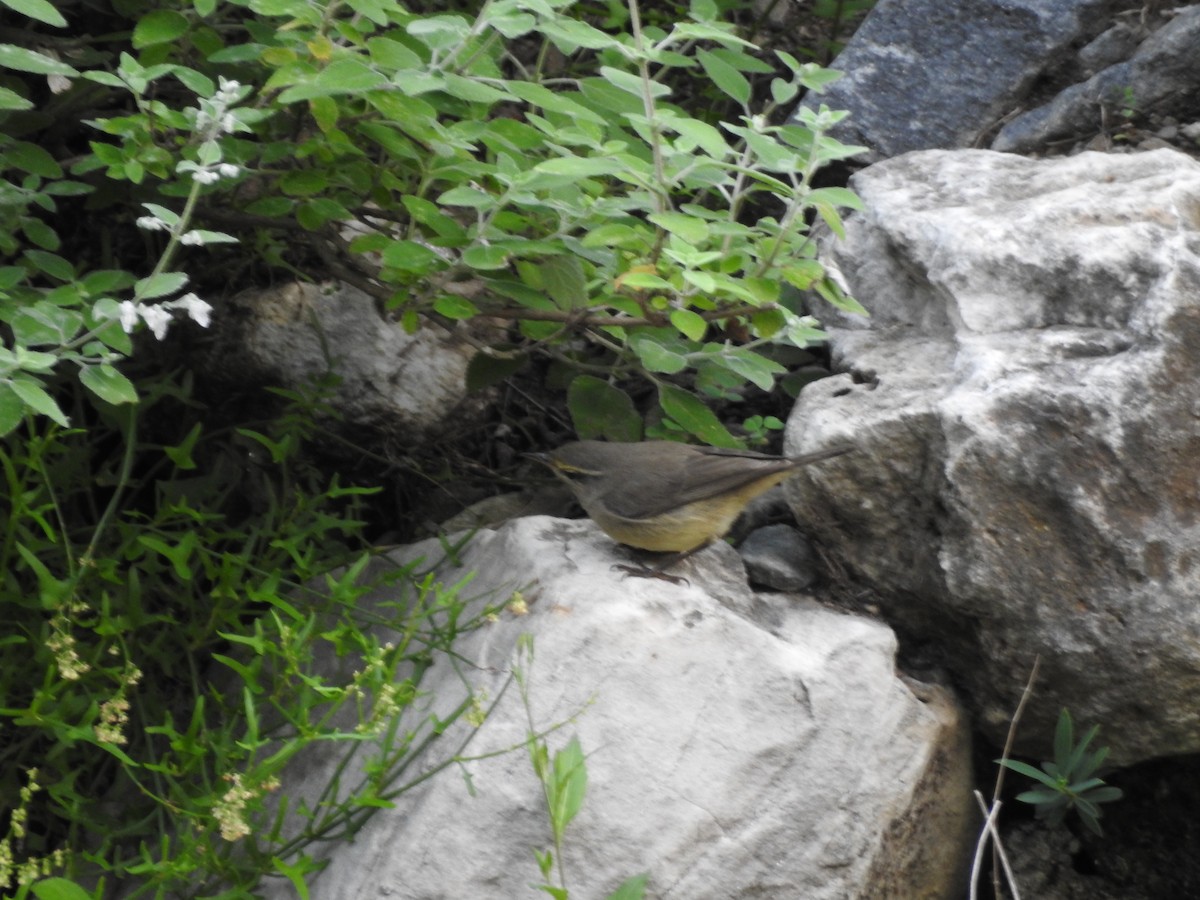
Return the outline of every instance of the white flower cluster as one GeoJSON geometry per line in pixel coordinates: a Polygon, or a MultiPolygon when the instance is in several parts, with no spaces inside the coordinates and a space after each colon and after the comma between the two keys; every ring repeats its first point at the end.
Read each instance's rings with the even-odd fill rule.
{"type": "Polygon", "coordinates": [[[235,116],[228,109],[243,97],[242,85],[237,81],[219,76],[219,84],[217,92],[209,99],[201,99],[195,115],[194,128],[202,140],[210,140],[238,129],[238,123],[235,116]]]}
{"type": "Polygon", "coordinates": [[[128,300],[120,303],[120,321],[123,329],[128,333],[132,332],[139,319],[144,321],[158,340],[163,340],[173,319],[169,310],[178,308],[184,310],[189,318],[206,328],[210,325],[212,306],[193,293],[189,293],[179,298],[158,304],[146,304],[128,300]]]}

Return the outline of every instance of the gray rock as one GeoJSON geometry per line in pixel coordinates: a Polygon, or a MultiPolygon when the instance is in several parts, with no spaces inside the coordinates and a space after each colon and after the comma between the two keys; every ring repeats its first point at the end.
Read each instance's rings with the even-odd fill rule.
{"type": "Polygon", "coordinates": [[[218,332],[219,344],[206,364],[225,381],[263,383],[299,389],[331,370],[341,378],[333,399],[344,421],[351,424],[374,427],[388,434],[404,433],[413,443],[420,435],[437,429],[466,396],[466,368],[474,350],[465,340],[428,327],[409,335],[399,324],[384,320],[368,295],[351,286],[290,283],[273,288],[240,294],[231,300],[231,315],[225,317],[218,332]]]}
{"type": "Polygon", "coordinates": [[[1181,9],[1169,23],[1151,34],[1128,60],[1107,67],[1086,81],[1064,90],[1048,104],[1020,115],[1004,126],[991,144],[993,149],[1010,152],[1027,152],[1039,149],[1052,141],[1087,135],[1120,120],[1124,109],[1136,114],[1151,108],[1163,111],[1162,103],[1187,98],[1200,86],[1200,69],[1195,65],[1200,53],[1200,6],[1181,9]]]}
{"type": "Polygon", "coordinates": [[[806,470],[788,483],[801,526],[820,527],[823,544],[878,593],[884,612],[905,634],[936,645],[975,702],[990,737],[1000,743],[1036,655],[1042,656],[1042,679],[1020,728],[1023,748],[1040,754],[1064,704],[1082,725],[1098,723],[1117,763],[1200,750],[1200,552],[1200,378],[1200,163],[1172,150],[1130,155],[1085,154],[1043,162],[985,151],[929,151],[889,160],[854,176],[868,211],[850,220],[847,239],[832,251],[855,294],[874,315],[868,323],[821,310],[841,374],[806,388],[788,426],[789,453],[853,436],[861,452],[806,470]],[[826,510],[820,522],[805,519],[804,510],[826,510]]]}
{"type": "Polygon", "coordinates": [[[796,528],[785,524],[778,524],[760,528],[752,532],[738,548],[752,584],[783,591],[803,591],[817,580],[816,559],[811,545],[796,528]]]}
{"type": "MultiPolygon", "coordinates": [[[[905,896],[959,898],[977,817],[972,808],[967,730],[950,695],[940,688],[909,685],[894,673],[894,634],[876,621],[831,612],[795,596],[750,593],[733,549],[723,544],[700,553],[683,566],[689,585],[620,577],[610,568],[625,557],[590,521],[531,517],[477,535],[461,554],[461,569],[442,564],[437,577],[451,584],[474,571],[472,608],[502,601],[520,587],[529,613],[506,613],[456,643],[457,661],[437,661],[419,686],[431,699],[402,730],[432,715],[446,717],[468,690],[498,704],[472,736],[467,760],[397,797],[395,808],[378,811],[349,843],[307,849],[333,858],[313,884],[313,896],[328,900],[381,896],[411,899],[496,900],[532,896],[538,873],[532,849],[553,846],[541,789],[524,748],[529,723],[517,689],[508,685],[521,635],[534,635],[534,662],[524,657],[532,714],[539,728],[566,723],[547,738],[553,751],[577,734],[587,755],[588,789],[582,811],[566,830],[564,857],[573,896],[602,897],[631,874],[650,873],[649,897],[707,900],[752,896],[822,898],[905,896]]],[[[297,762],[292,778],[315,796],[333,772],[339,749],[324,745],[297,762]]],[[[472,728],[460,718],[419,765],[432,766],[459,747],[472,728]]],[[[432,540],[392,555],[397,561],[441,558],[440,545],[432,540]]],[[[292,897],[290,886],[276,882],[262,888],[266,898],[292,897]]],[[[363,609],[396,600],[391,591],[360,599],[363,609]]],[[[354,768],[340,773],[344,784],[355,781],[354,768]]]]}
{"type": "Polygon", "coordinates": [[[815,109],[819,104],[852,112],[831,134],[843,142],[870,148],[870,162],[913,150],[973,146],[979,137],[1012,109],[1031,84],[1068,46],[1093,32],[1097,11],[1107,7],[1107,0],[963,0],[950,4],[936,0],[880,0],[830,67],[847,74],[822,94],[807,96],[803,105],[815,109]]]}

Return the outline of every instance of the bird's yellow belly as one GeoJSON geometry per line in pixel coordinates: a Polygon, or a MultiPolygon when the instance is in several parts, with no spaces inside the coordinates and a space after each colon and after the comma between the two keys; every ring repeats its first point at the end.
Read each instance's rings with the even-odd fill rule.
{"type": "Polygon", "coordinates": [[[701,546],[727,533],[740,513],[743,505],[726,498],[719,498],[694,503],[682,508],[645,520],[634,520],[613,515],[606,511],[588,510],[589,515],[610,537],[623,544],[641,549],[658,552],[685,552],[701,546]]]}

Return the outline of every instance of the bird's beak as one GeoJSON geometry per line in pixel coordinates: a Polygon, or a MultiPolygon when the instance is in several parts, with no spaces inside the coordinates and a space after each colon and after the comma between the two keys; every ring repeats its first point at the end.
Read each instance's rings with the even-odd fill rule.
{"type": "Polygon", "coordinates": [[[549,454],[542,452],[532,452],[528,453],[523,453],[522,456],[526,458],[531,459],[548,466],[551,466],[552,464],[549,454]]]}

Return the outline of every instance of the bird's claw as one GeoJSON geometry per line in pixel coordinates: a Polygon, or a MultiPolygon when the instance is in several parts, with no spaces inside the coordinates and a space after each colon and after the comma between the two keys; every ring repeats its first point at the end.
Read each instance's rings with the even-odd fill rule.
{"type": "Polygon", "coordinates": [[[615,564],[610,568],[624,572],[626,577],[640,577],[666,581],[673,584],[690,586],[690,582],[684,577],[671,575],[659,569],[650,567],[619,564],[615,564]]]}

